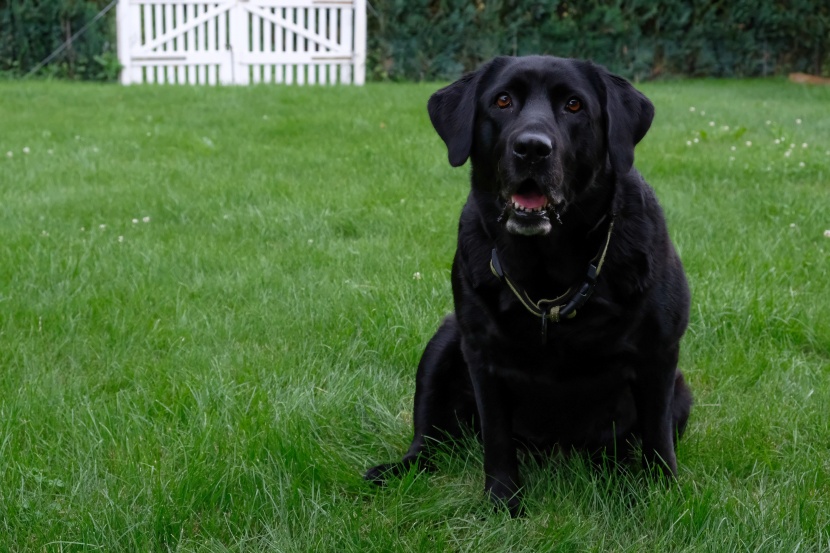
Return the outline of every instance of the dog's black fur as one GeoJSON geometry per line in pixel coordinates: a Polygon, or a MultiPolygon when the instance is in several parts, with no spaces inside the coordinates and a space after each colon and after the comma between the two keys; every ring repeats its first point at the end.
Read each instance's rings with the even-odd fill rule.
{"type": "Polygon", "coordinates": [[[676,474],[675,440],[683,433],[693,400],[677,365],[680,340],[687,326],[690,297],[682,265],[668,235],[663,214],[653,191],[633,167],[634,148],[650,127],[654,112],[652,103],[625,80],[590,62],[538,56],[521,58],[499,57],[434,94],[427,105],[432,123],[447,146],[451,165],[459,166],[471,159],[471,191],[461,215],[452,275],[455,313],[447,317],[427,346],[418,367],[414,407],[414,439],[402,461],[373,467],[364,477],[379,484],[413,464],[428,465],[430,443],[460,435],[466,422],[481,432],[484,449],[485,489],[497,504],[505,504],[514,514],[520,511],[517,442],[541,449],[556,447],[621,457],[635,444],[641,446],[644,466],[670,476],[676,474]],[[586,270],[602,251],[614,222],[605,260],[592,295],[573,318],[549,323],[543,338],[540,317],[528,311],[510,288],[490,271],[491,250],[496,249],[502,267],[515,284],[534,300],[553,297],[585,281],[586,270]]]}

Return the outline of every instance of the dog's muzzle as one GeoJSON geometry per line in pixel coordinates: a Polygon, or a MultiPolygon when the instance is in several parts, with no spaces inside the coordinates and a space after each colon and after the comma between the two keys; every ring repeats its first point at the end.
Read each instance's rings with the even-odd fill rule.
{"type": "Polygon", "coordinates": [[[545,235],[551,231],[552,225],[552,218],[561,224],[560,211],[562,204],[562,198],[552,199],[533,179],[527,179],[513,192],[506,195],[504,207],[499,220],[505,222],[507,231],[513,234],[526,236],[545,235]]]}
{"type": "Polygon", "coordinates": [[[509,150],[506,171],[501,177],[503,183],[518,182],[518,185],[503,187],[502,194],[505,204],[500,220],[505,221],[508,232],[519,235],[530,236],[548,234],[552,228],[551,214],[559,221],[559,208],[564,198],[553,197],[551,185],[555,177],[551,164],[554,147],[551,138],[544,133],[528,130],[520,133],[514,140],[509,150]]]}

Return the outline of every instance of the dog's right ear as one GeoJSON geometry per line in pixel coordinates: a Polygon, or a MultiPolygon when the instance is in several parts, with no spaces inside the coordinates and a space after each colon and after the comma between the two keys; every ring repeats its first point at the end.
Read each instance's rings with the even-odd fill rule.
{"type": "Polygon", "coordinates": [[[428,102],[428,112],[433,126],[448,148],[448,159],[453,168],[463,165],[471,154],[477,98],[477,88],[482,75],[500,58],[496,58],[475,71],[465,75],[455,82],[436,92],[431,96],[428,102]]]}
{"type": "Polygon", "coordinates": [[[448,158],[451,165],[457,168],[465,163],[471,152],[476,103],[476,90],[480,77],[481,69],[467,74],[448,86],[434,93],[428,101],[428,113],[433,126],[448,148],[448,158]]]}

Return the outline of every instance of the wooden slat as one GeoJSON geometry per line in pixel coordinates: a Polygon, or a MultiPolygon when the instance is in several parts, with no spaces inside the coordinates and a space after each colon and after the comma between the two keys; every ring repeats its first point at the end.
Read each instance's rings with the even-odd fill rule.
{"type": "MultiPolygon", "coordinates": [[[[316,14],[317,10],[314,8],[306,8],[306,27],[314,34],[318,34],[317,31],[316,14]]],[[[306,68],[307,76],[307,83],[313,85],[317,83],[317,67],[308,64],[306,68]]],[[[319,44],[313,41],[309,42],[306,38],[306,50],[310,55],[319,50],[319,44]]]]}
{"type": "MultiPolygon", "coordinates": [[[[340,8],[340,37],[341,51],[352,51],[352,32],[353,10],[350,8],[340,8]]],[[[340,68],[342,84],[352,84],[352,70],[351,66],[347,65],[340,68]]]]}
{"type": "MultiPolygon", "coordinates": [[[[296,22],[296,8],[291,7],[285,9],[285,19],[282,25],[286,30],[285,37],[285,53],[296,53],[296,36],[292,29],[297,27],[295,25],[288,25],[289,18],[292,22],[296,22]]],[[[294,77],[295,69],[294,65],[286,65],[285,82],[287,84],[294,84],[294,77]]]]}
{"type": "MultiPolygon", "coordinates": [[[[336,43],[338,35],[337,34],[337,17],[339,13],[339,10],[332,8],[328,8],[328,39],[330,43],[336,43]]],[[[333,64],[329,66],[329,82],[332,84],[337,84],[337,76],[338,66],[333,64]]],[[[333,50],[330,47],[329,50],[333,50]]]]}
{"type": "MultiPolygon", "coordinates": [[[[174,10],[175,26],[181,26],[184,22],[184,7],[181,3],[174,6],[174,10]]],[[[174,42],[174,50],[178,52],[181,51],[187,51],[186,46],[186,36],[179,36],[174,42]]],[[[186,84],[186,74],[184,65],[176,68],[176,82],[179,84],[186,84]]]]}
{"type": "MultiPolygon", "coordinates": [[[[295,65],[297,74],[296,81],[298,85],[302,85],[306,84],[306,66],[301,62],[295,65]]],[[[306,8],[296,8],[296,23],[299,28],[306,29],[306,8]]],[[[304,54],[307,52],[307,41],[304,35],[300,33],[297,33],[296,40],[297,52],[304,54]]]]}
{"type": "MultiPolygon", "coordinates": [[[[324,8],[316,8],[317,14],[317,33],[328,38],[327,32],[328,20],[327,16],[329,12],[324,8]]],[[[328,69],[325,65],[317,66],[318,76],[318,82],[321,84],[326,84],[327,82],[328,69]]],[[[318,42],[316,52],[320,52],[320,47],[318,42]]],[[[321,47],[325,51],[325,47],[321,47]]]]}
{"type": "MultiPolygon", "coordinates": [[[[275,39],[275,57],[278,62],[275,66],[275,83],[281,84],[284,83],[285,77],[285,65],[280,61],[285,51],[285,29],[270,21],[274,25],[275,39]]],[[[284,17],[285,8],[275,8],[274,16],[279,15],[280,17],[284,17]]]]}
{"type": "MultiPolygon", "coordinates": [[[[250,40],[250,45],[246,42],[246,51],[255,52],[262,52],[263,48],[262,41],[262,31],[263,19],[254,16],[250,13],[246,11],[245,16],[248,20],[250,28],[249,36],[250,40]]],[[[255,84],[262,82],[262,75],[263,65],[255,65],[251,67],[251,83],[255,84]]]]}
{"type": "MultiPolygon", "coordinates": [[[[262,37],[263,47],[262,51],[269,54],[273,60],[274,42],[274,25],[271,21],[261,20],[262,26],[262,37]]],[[[268,64],[263,66],[263,82],[272,83],[274,80],[274,69],[273,64],[268,64]]]]}
{"type": "MultiPolygon", "coordinates": [[[[191,29],[185,33],[185,51],[192,52],[196,49],[196,41],[195,37],[197,32],[196,29],[191,29]]],[[[187,75],[187,83],[192,85],[198,83],[197,74],[197,68],[194,66],[189,66],[185,65],[185,71],[187,75]]],[[[183,23],[195,17],[196,6],[190,6],[184,5],[183,10],[185,15],[183,23]]]]}
{"type": "MultiPolygon", "coordinates": [[[[152,5],[148,4],[142,5],[142,39],[141,43],[145,44],[152,41],[154,37],[153,14],[152,5]]],[[[144,82],[149,83],[155,83],[154,68],[150,67],[144,70],[144,82]]]]}
{"type": "MultiPolygon", "coordinates": [[[[158,4],[153,4],[154,32],[156,37],[164,35],[164,24],[163,13],[164,5],[158,4]]],[[[157,83],[164,84],[166,83],[166,67],[160,67],[155,69],[156,74],[155,77],[157,83]]],[[[166,47],[166,42],[162,42],[159,46],[166,47]]]]}

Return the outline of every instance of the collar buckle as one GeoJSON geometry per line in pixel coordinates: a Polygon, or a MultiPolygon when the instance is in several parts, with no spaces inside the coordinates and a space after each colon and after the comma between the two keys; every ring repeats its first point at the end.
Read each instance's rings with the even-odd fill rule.
{"type": "Polygon", "coordinates": [[[543,299],[536,302],[531,299],[525,290],[517,286],[505,272],[498,255],[496,247],[491,250],[490,270],[498,280],[506,284],[524,307],[532,314],[541,318],[542,345],[546,344],[547,336],[547,325],[549,320],[556,324],[560,323],[563,319],[571,319],[575,317],[578,309],[582,308],[592,295],[605,260],[613,231],[616,216],[612,214],[604,246],[600,252],[590,262],[584,279],[578,287],[576,293],[570,294],[574,287],[569,288],[563,295],[552,300],[543,299]]]}

